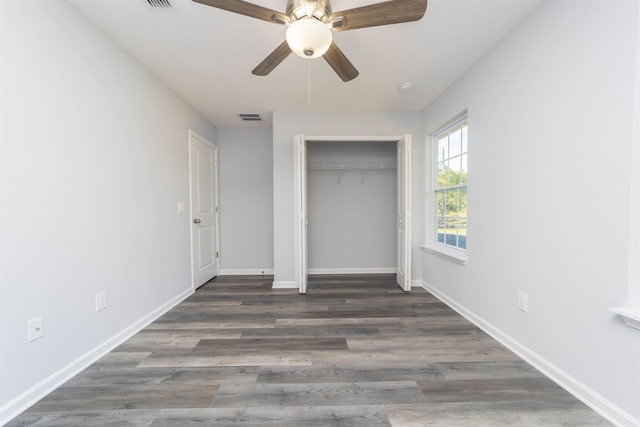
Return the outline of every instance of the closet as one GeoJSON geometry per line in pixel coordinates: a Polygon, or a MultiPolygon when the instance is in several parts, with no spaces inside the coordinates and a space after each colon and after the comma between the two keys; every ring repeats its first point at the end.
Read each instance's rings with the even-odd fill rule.
{"type": "Polygon", "coordinates": [[[397,141],[314,141],[307,141],[307,218],[308,272],[312,274],[349,273],[395,273],[397,266],[397,141]]]}

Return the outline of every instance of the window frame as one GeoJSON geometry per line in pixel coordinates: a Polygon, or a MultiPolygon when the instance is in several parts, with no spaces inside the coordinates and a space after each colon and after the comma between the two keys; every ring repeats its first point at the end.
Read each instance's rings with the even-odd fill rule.
{"type": "MultiPolygon", "coordinates": [[[[468,258],[468,253],[465,241],[465,249],[438,241],[437,225],[438,225],[438,209],[437,205],[438,193],[445,190],[458,190],[464,188],[468,194],[468,151],[469,125],[468,114],[465,112],[445,124],[432,133],[431,140],[431,149],[430,178],[428,178],[430,182],[429,194],[427,200],[431,207],[428,211],[427,232],[426,243],[420,247],[426,251],[438,255],[462,265],[466,265],[468,258]],[[467,179],[465,183],[459,183],[449,186],[438,188],[438,168],[439,164],[438,151],[438,140],[444,134],[449,133],[466,124],[467,129],[466,133],[467,137],[467,161],[466,165],[467,175],[467,179]]],[[[462,162],[462,150],[459,154],[462,162]]],[[[444,160],[448,160],[453,157],[448,157],[444,160]]],[[[468,220],[468,214],[465,218],[468,220]]]]}

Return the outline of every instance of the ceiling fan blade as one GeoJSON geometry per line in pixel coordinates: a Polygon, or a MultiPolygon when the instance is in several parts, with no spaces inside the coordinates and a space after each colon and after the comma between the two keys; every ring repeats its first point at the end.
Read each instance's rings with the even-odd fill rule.
{"type": "Polygon", "coordinates": [[[286,14],[241,0],[192,0],[195,2],[202,4],[236,13],[274,23],[285,24],[289,22],[289,18],[286,14]]]}
{"type": "Polygon", "coordinates": [[[427,0],[390,0],[384,2],[333,13],[328,21],[335,21],[333,28],[334,31],[340,31],[415,21],[419,20],[424,16],[427,6],[427,0]]]}
{"type": "Polygon", "coordinates": [[[331,46],[323,56],[326,61],[344,82],[347,82],[356,78],[359,74],[358,70],[353,65],[335,43],[332,42],[331,46]]]}
{"type": "Polygon", "coordinates": [[[293,52],[291,50],[286,40],[261,62],[251,73],[258,76],[266,76],[278,65],[293,52]]]}

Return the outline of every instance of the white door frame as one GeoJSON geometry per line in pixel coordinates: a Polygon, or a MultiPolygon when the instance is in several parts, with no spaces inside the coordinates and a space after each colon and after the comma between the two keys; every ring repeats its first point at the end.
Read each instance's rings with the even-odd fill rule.
{"type": "Polygon", "coordinates": [[[214,172],[215,182],[213,187],[214,193],[215,213],[214,217],[215,225],[215,249],[217,261],[216,266],[215,276],[220,276],[220,232],[219,209],[219,187],[218,164],[218,150],[217,145],[190,129],[189,132],[189,217],[190,242],[191,278],[192,289],[196,290],[196,281],[194,245],[194,228],[192,222],[196,215],[192,210],[193,204],[192,171],[194,166],[192,160],[192,147],[196,139],[215,150],[215,161],[214,172]]]}
{"type": "Polygon", "coordinates": [[[307,226],[308,222],[307,217],[307,177],[306,144],[307,141],[303,135],[295,135],[294,139],[294,235],[295,241],[294,245],[295,259],[295,282],[300,294],[304,294],[307,292],[308,272],[308,265],[307,226]]]}
{"type": "Polygon", "coordinates": [[[403,283],[398,283],[403,290],[411,291],[411,203],[411,134],[401,136],[374,136],[302,135],[294,135],[294,230],[295,242],[294,247],[295,283],[300,293],[306,293],[307,287],[307,260],[306,193],[306,155],[303,162],[299,161],[298,153],[299,147],[304,147],[306,152],[306,143],[310,141],[344,141],[348,142],[355,141],[365,142],[370,141],[405,142],[406,148],[403,159],[405,163],[404,173],[405,185],[405,197],[401,198],[405,202],[404,230],[407,237],[405,249],[405,259],[398,259],[396,269],[405,271],[403,283]]]}

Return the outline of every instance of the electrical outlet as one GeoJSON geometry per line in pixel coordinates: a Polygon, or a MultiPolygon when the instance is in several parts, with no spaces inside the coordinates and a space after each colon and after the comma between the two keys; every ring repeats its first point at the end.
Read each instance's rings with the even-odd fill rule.
{"type": "Polygon", "coordinates": [[[181,201],[177,203],[177,213],[180,214],[184,214],[185,212],[185,203],[181,201]]]}
{"type": "Polygon", "coordinates": [[[528,312],[528,296],[527,294],[522,292],[518,292],[517,297],[517,308],[520,310],[524,312],[528,312]]]}
{"type": "Polygon", "coordinates": [[[36,340],[44,335],[43,324],[43,316],[38,317],[33,319],[28,322],[28,341],[30,342],[36,340]]]}
{"type": "Polygon", "coordinates": [[[107,302],[106,291],[99,292],[101,293],[96,294],[96,311],[100,311],[105,309],[107,306],[107,302]]]}

